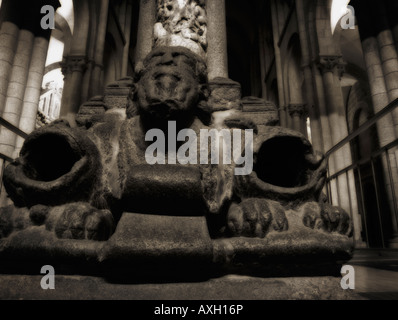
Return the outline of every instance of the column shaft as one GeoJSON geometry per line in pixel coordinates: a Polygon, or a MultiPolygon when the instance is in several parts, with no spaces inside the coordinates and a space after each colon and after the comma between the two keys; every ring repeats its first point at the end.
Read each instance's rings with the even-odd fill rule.
{"type": "MultiPolygon", "coordinates": [[[[19,123],[19,128],[26,133],[30,133],[36,128],[36,118],[40,97],[43,78],[49,42],[46,38],[37,37],[34,41],[32,55],[26,87],[21,116],[19,123]]],[[[17,137],[16,148],[14,152],[14,157],[17,157],[24,141],[22,137],[17,137]]]]}
{"type": "Polygon", "coordinates": [[[103,59],[105,43],[107,24],[108,20],[107,18],[108,16],[109,0],[101,0],[100,14],[99,19],[96,41],[95,48],[94,59],[94,63],[93,70],[91,74],[91,83],[89,95],[90,97],[95,96],[101,94],[102,90],[101,86],[103,73],[103,59]]]}
{"type": "Polygon", "coordinates": [[[75,114],[79,111],[81,98],[82,88],[83,74],[87,67],[87,58],[83,56],[70,56],[65,59],[63,71],[65,76],[65,82],[64,86],[68,90],[63,92],[62,101],[61,116],[66,116],[69,114],[75,114]]]}
{"type": "Polygon", "coordinates": [[[153,43],[153,29],[156,22],[156,8],[157,0],[140,0],[140,6],[138,26],[138,30],[136,51],[136,55],[135,59],[136,63],[141,62],[152,49],[153,43]]]}
{"type": "Polygon", "coordinates": [[[122,64],[121,77],[123,78],[127,76],[128,74],[128,65],[129,61],[130,43],[131,34],[132,20],[132,2],[128,0],[126,7],[126,14],[125,33],[126,43],[123,52],[123,60],[122,64]]]}
{"type": "MultiPolygon", "coordinates": [[[[22,110],[24,97],[26,86],[33,45],[34,37],[32,32],[25,30],[21,30],[19,33],[17,49],[15,55],[7,92],[7,96],[3,113],[3,118],[18,127],[22,110]]],[[[2,128],[0,136],[0,152],[12,157],[14,151],[16,139],[16,135],[6,128],[2,128]]]]}
{"type": "Polygon", "coordinates": [[[207,4],[208,30],[207,35],[208,39],[207,60],[208,66],[209,80],[219,77],[228,78],[228,67],[227,44],[226,14],[225,4],[225,0],[207,0],[207,4]]]}
{"type": "Polygon", "coordinates": [[[279,107],[280,125],[283,127],[287,127],[287,114],[285,110],[286,105],[285,101],[283,83],[283,76],[281,60],[280,49],[278,44],[279,36],[277,16],[277,7],[276,9],[277,2],[274,0],[271,3],[271,7],[272,15],[271,13],[272,20],[272,24],[274,44],[275,58],[275,62],[277,77],[278,93],[279,103],[279,107]]]}
{"type": "Polygon", "coordinates": [[[18,35],[19,29],[14,23],[5,21],[1,24],[0,33],[0,114],[2,114],[4,110],[5,101],[6,101],[8,85],[11,72],[16,49],[18,40],[18,35]]]}
{"type": "Polygon", "coordinates": [[[305,91],[306,98],[307,102],[307,109],[309,114],[310,122],[311,134],[311,138],[314,149],[319,151],[323,150],[322,131],[320,123],[319,117],[314,101],[314,90],[312,78],[312,74],[310,64],[311,63],[310,56],[310,50],[308,40],[308,32],[305,21],[306,17],[303,0],[296,0],[296,7],[298,22],[299,34],[301,46],[305,91]]]}

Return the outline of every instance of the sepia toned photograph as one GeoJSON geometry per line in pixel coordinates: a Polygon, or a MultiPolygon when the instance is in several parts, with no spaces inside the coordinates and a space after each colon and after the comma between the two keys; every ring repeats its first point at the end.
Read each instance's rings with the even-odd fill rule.
{"type": "Polygon", "coordinates": [[[265,301],[309,300],[313,301],[398,300],[398,0],[0,0],[0,300],[135,300],[143,313],[141,319],[220,316],[238,320],[261,309],[265,301]]]}

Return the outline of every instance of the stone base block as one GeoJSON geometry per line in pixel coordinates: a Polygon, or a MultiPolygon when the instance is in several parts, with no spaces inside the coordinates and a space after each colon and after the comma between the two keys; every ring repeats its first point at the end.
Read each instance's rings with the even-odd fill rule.
{"type": "Polygon", "coordinates": [[[242,99],[242,108],[243,106],[242,112],[245,118],[249,119],[258,126],[275,126],[279,124],[279,114],[277,108],[274,103],[259,98],[253,97],[246,97],[242,99]]]}
{"type": "MultiPolygon", "coordinates": [[[[250,304],[246,305],[244,300],[360,300],[364,299],[351,290],[343,290],[340,285],[341,278],[335,277],[303,277],[281,278],[263,278],[233,275],[196,282],[152,283],[119,284],[110,282],[101,278],[85,276],[64,276],[55,274],[55,290],[42,290],[40,283],[43,275],[32,275],[28,276],[14,275],[0,275],[0,300],[7,300],[134,300],[232,300],[239,301],[247,312],[254,312],[250,308],[250,304]]],[[[143,304],[142,311],[146,314],[154,313],[154,307],[143,304]]]]}
{"type": "Polygon", "coordinates": [[[212,108],[213,112],[220,111],[235,109],[241,109],[241,103],[240,101],[241,97],[241,88],[240,84],[230,79],[224,78],[216,78],[209,82],[211,94],[208,102],[210,107],[212,108]]]}

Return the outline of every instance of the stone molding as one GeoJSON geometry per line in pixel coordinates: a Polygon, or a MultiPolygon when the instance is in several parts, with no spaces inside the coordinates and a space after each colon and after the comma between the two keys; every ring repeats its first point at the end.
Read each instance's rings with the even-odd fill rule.
{"type": "Polygon", "coordinates": [[[82,73],[87,69],[89,62],[86,56],[69,56],[63,59],[65,60],[61,63],[62,70],[62,73],[65,75],[75,72],[80,72],[82,73]]]}
{"type": "Polygon", "coordinates": [[[342,77],[345,71],[345,68],[346,64],[342,58],[342,56],[336,55],[321,55],[315,62],[318,68],[321,70],[322,74],[326,73],[327,72],[333,72],[337,68],[340,78],[342,77]]]}
{"type": "Polygon", "coordinates": [[[307,114],[307,105],[305,104],[289,104],[287,108],[287,112],[288,111],[290,116],[292,117],[297,116],[301,117],[300,118],[307,114]]]}

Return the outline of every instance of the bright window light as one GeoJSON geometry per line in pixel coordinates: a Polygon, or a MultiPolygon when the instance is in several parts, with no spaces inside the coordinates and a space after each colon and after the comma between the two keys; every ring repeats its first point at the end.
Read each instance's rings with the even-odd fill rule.
{"type": "Polygon", "coordinates": [[[351,0],[333,0],[331,12],[331,24],[332,34],[333,34],[337,25],[337,24],[342,17],[350,11],[347,7],[350,1],[351,0]]]}

